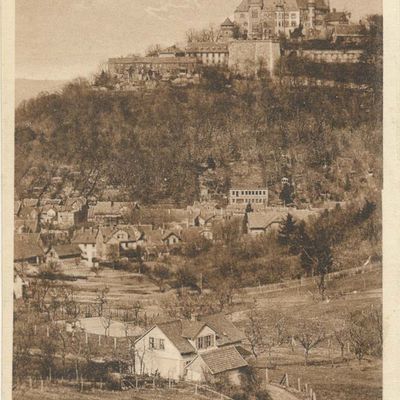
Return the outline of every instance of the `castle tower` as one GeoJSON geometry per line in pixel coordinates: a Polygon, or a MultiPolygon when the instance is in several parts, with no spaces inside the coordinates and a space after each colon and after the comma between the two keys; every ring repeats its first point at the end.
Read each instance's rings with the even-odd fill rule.
{"type": "Polygon", "coordinates": [[[221,24],[220,29],[221,27],[220,32],[219,41],[224,41],[226,42],[234,38],[234,32],[235,26],[233,22],[228,18],[221,24]]]}
{"type": "Polygon", "coordinates": [[[248,34],[250,39],[256,39],[261,38],[262,33],[261,28],[261,16],[263,5],[263,0],[250,0],[249,5],[249,27],[248,34]]]}
{"type": "Polygon", "coordinates": [[[285,32],[285,20],[284,11],[285,13],[284,6],[284,2],[281,0],[276,2],[275,9],[276,7],[275,14],[275,32],[278,36],[280,32],[285,32]]]}
{"type": "Polygon", "coordinates": [[[316,7],[315,0],[308,0],[307,6],[308,10],[308,17],[309,29],[314,29],[315,25],[316,11],[316,7]]]}

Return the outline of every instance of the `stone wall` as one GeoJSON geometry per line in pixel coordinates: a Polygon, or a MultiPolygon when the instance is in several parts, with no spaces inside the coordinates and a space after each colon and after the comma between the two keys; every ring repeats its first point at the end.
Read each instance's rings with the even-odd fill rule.
{"type": "Polygon", "coordinates": [[[228,64],[229,68],[238,72],[250,75],[255,73],[261,69],[265,69],[272,74],[276,63],[280,56],[280,45],[278,41],[274,40],[244,40],[242,41],[236,41],[229,43],[229,62],[228,64]]]}

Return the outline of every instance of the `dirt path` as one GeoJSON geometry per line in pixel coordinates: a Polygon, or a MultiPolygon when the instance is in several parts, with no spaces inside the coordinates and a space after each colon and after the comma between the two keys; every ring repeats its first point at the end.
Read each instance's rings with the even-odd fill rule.
{"type": "Polygon", "coordinates": [[[271,396],[273,400],[299,400],[299,398],[290,393],[284,389],[274,385],[268,385],[267,390],[271,396]]]}

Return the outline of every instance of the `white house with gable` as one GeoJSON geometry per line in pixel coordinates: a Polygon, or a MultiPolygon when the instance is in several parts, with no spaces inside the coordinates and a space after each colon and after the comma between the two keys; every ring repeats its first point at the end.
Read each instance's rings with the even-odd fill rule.
{"type": "Polygon", "coordinates": [[[221,348],[227,348],[240,345],[245,338],[244,334],[237,328],[223,315],[213,315],[202,317],[198,320],[193,321],[179,320],[156,324],[139,338],[134,345],[137,353],[136,362],[136,370],[143,374],[152,374],[159,373],[161,377],[174,379],[175,380],[184,379],[187,374],[187,366],[199,355],[206,355],[221,348]]]}

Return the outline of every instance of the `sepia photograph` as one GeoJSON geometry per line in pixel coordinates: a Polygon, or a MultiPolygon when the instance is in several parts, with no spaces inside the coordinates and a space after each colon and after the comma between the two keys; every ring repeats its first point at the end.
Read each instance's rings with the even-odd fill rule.
{"type": "Polygon", "coordinates": [[[13,205],[9,207],[12,285],[10,356],[9,361],[12,400],[383,400],[383,193],[384,171],[383,8],[381,0],[58,0],[15,0],[15,84],[12,173],[13,205]]]}

